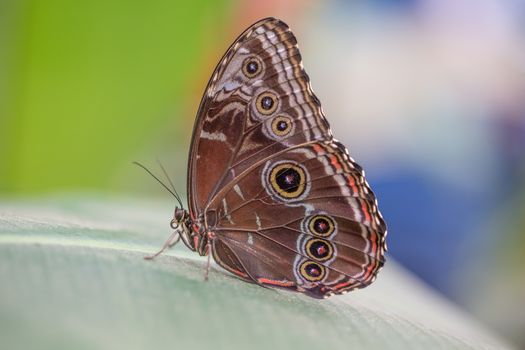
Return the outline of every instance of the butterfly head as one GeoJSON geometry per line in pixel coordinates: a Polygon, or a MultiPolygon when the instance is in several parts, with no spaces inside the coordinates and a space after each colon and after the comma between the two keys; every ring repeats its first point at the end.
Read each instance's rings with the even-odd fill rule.
{"type": "Polygon", "coordinates": [[[175,230],[178,230],[181,225],[183,225],[187,215],[186,211],[182,208],[176,207],[175,209],[173,218],[170,223],[171,228],[175,230]]]}
{"type": "Polygon", "coordinates": [[[188,212],[184,208],[180,207],[176,207],[174,211],[174,215],[170,222],[170,227],[174,230],[178,232],[183,240],[185,242],[185,235],[191,235],[191,221],[188,212]]]}
{"type": "Polygon", "coordinates": [[[197,244],[194,238],[196,236],[189,213],[185,209],[181,207],[176,207],[174,213],[173,217],[170,223],[170,227],[174,230],[177,231],[182,241],[189,249],[193,251],[197,251],[197,244]]]}

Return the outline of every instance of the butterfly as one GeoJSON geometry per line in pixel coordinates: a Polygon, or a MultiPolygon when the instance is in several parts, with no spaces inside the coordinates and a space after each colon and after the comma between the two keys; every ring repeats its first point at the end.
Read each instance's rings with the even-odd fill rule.
{"type": "Polygon", "coordinates": [[[225,53],[209,81],[197,113],[189,155],[188,174],[188,210],[184,210],[180,197],[171,224],[174,232],[157,255],[180,240],[190,249],[204,256],[212,256],[218,265],[245,281],[268,287],[280,288],[300,292],[315,298],[323,298],[366,286],[374,281],[385,260],[387,227],[378,209],[377,201],[366,180],[364,171],[349,155],[345,147],[333,138],[319,100],[312,91],[309,79],[303,67],[295,36],[283,21],[273,18],[266,18],[252,25],[240,35],[225,53]]]}

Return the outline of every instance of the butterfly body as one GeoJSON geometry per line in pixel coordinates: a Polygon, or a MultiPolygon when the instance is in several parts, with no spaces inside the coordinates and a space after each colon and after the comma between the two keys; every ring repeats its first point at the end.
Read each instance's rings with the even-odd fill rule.
{"type": "Polygon", "coordinates": [[[333,138],[319,101],[312,91],[308,76],[304,71],[295,37],[286,24],[274,18],[267,18],[252,25],[230,47],[213,73],[201,102],[194,128],[189,158],[188,175],[189,212],[177,208],[172,224],[188,248],[202,255],[211,254],[219,265],[244,280],[266,286],[289,289],[319,298],[366,286],[372,282],[384,262],[386,226],[379,212],[375,197],[364,177],[364,172],[349,155],[345,147],[333,138]]]}

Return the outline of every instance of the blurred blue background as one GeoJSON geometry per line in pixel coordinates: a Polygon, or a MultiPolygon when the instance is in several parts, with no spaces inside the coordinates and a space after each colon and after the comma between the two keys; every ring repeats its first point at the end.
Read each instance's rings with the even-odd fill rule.
{"type": "Polygon", "coordinates": [[[516,0],[481,0],[265,1],[218,1],[130,3],[123,1],[92,1],[89,5],[64,1],[4,1],[0,5],[0,195],[5,196],[31,196],[73,191],[159,194],[159,189],[128,164],[135,159],[151,164],[157,156],[169,166],[178,188],[185,189],[186,160],[194,116],[207,79],[229,43],[246,27],[262,17],[277,16],[289,24],[298,38],[306,69],[336,136],[365,169],[389,227],[389,254],[419,277],[515,343],[525,348],[525,318],[517,311],[525,307],[525,85],[525,2],[516,0]]]}
{"type": "Polygon", "coordinates": [[[308,46],[304,57],[316,90],[332,123],[334,134],[348,145],[352,154],[365,168],[389,227],[389,253],[432,286],[521,346],[525,348],[525,319],[519,312],[525,305],[525,258],[523,253],[525,243],[525,3],[520,1],[384,0],[356,2],[335,1],[311,11],[310,19],[301,23],[308,46]]]}

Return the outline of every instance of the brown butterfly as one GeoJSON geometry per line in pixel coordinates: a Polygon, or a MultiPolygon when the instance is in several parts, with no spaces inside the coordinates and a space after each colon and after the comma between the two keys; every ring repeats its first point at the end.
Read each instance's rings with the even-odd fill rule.
{"type": "Polygon", "coordinates": [[[259,285],[294,290],[319,299],[366,286],[373,282],[384,262],[386,226],[378,209],[376,199],[364,177],[364,171],[352,160],[344,146],[333,138],[319,101],[312,91],[308,76],[304,71],[296,39],[287,25],[278,19],[266,18],[252,25],[230,46],[213,73],[201,102],[195,123],[189,157],[188,178],[189,212],[177,206],[171,225],[175,231],[158,254],[181,239],[187,247],[203,256],[213,256],[217,264],[242,279],[259,285]]]}

